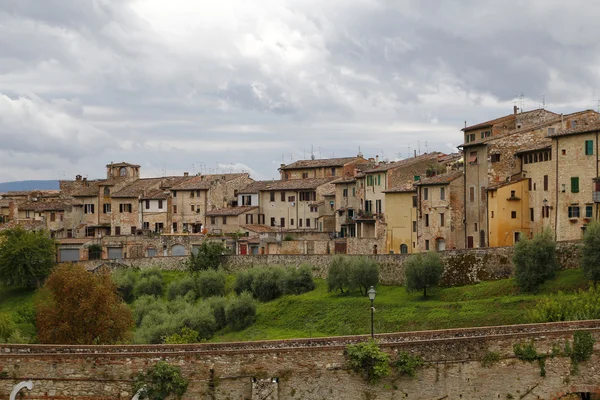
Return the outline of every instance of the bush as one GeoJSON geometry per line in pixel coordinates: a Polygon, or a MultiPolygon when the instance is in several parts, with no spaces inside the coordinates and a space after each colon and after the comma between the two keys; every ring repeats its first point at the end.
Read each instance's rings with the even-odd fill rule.
{"type": "Polygon", "coordinates": [[[583,241],[584,243],[582,251],[581,266],[586,277],[594,282],[594,286],[600,279],[600,222],[594,221],[587,226],[583,241]]]}
{"type": "Polygon", "coordinates": [[[328,291],[340,290],[341,293],[344,293],[344,289],[349,290],[351,286],[351,265],[350,260],[347,256],[336,255],[330,263],[328,270],[328,274],[326,279],[328,287],[328,291]]]}
{"type": "Polygon", "coordinates": [[[283,272],[281,268],[263,268],[255,271],[251,287],[254,297],[263,302],[269,301],[280,297],[282,293],[280,283],[283,272]]]}
{"type": "Polygon", "coordinates": [[[181,333],[176,333],[171,335],[164,338],[163,343],[166,344],[191,344],[200,342],[198,332],[186,327],[183,327],[180,332],[181,333]]]}
{"type": "Polygon", "coordinates": [[[542,298],[536,305],[534,309],[529,312],[529,319],[533,322],[552,322],[578,320],[600,319],[600,288],[595,288],[591,287],[587,291],[579,290],[576,296],[566,295],[560,292],[556,295],[542,298]]]}
{"type": "Polygon", "coordinates": [[[379,282],[379,267],[376,261],[365,257],[359,257],[350,261],[350,286],[353,288],[358,288],[362,295],[366,295],[368,290],[372,286],[376,286],[379,282]]]}
{"type": "Polygon", "coordinates": [[[23,324],[30,324],[35,326],[36,322],[36,310],[32,304],[23,304],[18,307],[15,311],[15,315],[16,315],[14,319],[16,323],[23,324]]]}
{"type": "Polygon", "coordinates": [[[252,284],[254,277],[254,269],[249,271],[243,272],[237,275],[233,286],[233,290],[239,295],[244,292],[252,292],[252,284]]]}
{"type": "Polygon", "coordinates": [[[118,293],[120,294],[122,299],[128,303],[131,303],[135,298],[134,293],[134,289],[137,279],[137,274],[134,270],[128,269],[121,269],[116,271],[112,275],[112,279],[115,284],[117,288],[118,293]]]}
{"type": "Polygon", "coordinates": [[[311,270],[309,266],[303,265],[298,268],[288,268],[284,270],[280,281],[281,291],[285,294],[294,294],[296,295],[308,292],[314,290],[315,286],[313,279],[311,270]]]}
{"type": "Polygon", "coordinates": [[[133,315],[135,324],[139,327],[144,317],[152,312],[162,313],[166,312],[166,308],[165,303],[157,299],[153,296],[149,295],[145,295],[138,298],[133,304],[133,315]]]}
{"type": "Polygon", "coordinates": [[[256,316],[256,305],[254,300],[249,292],[244,292],[238,297],[230,300],[230,301],[226,308],[226,316],[227,322],[233,331],[240,331],[250,326],[255,322],[256,316]]]}
{"type": "Polygon", "coordinates": [[[424,362],[421,356],[417,355],[415,356],[405,351],[400,351],[398,354],[396,359],[393,364],[398,369],[401,374],[405,374],[411,377],[414,377],[416,373],[416,370],[424,365],[424,362]]]}
{"type": "Polygon", "coordinates": [[[197,299],[199,296],[198,292],[197,283],[193,276],[186,276],[181,279],[171,282],[167,289],[167,296],[168,300],[173,300],[179,297],[184,297],[189,296],[193,299],[197,299]]]}
{"type": "Polygon", "coordinates": [[[575,331],[573,337],[573,342],[572,351],[570,355],[573,363],[578,363],[584,361],[589,360],[593,352],[593,347],[595,341],[590,331],[575,331]]]}
{"type": "Polygon", "coordinates": [[[216,326],[215,327],[216,330],[219,330],[223,328],[227,325],[226,309],[227,305],[227,300],[223,297],[212,297],[207,300],[207,302],[211,309],[214,317],[216,326]]]}
{"type": "Polygon", "coordinates": [[[543,282],[553,277],[558,267],[558,263],[556,255],[556,243],[554,242],[552,233],[548,228],[541,233],[536,234],[532,240],[525,238],[521,239],[514,247],[513,260],[515,267],[515,279],[517,284],[522,291],[529,292],[536,291],[543,282]]]}
{"type": "Polygon", "coordinates": [[[210,270],[199,272],[197,276],[197,281],[198,293],[202,298],[206,298],[214,296],[224,296],[225,294],[226,277],[224,272],[220,271],[210,270]]]}
{"type": "Polygon", "coordinates": [[[162,400],[168,398],[171,394],[180,399],[187,390],[188,380],[182,377],[180,368],[169,364],[165,361],[160,361],[145,373],[140,373],[135,380],[134,391],[138,391],[143,388],[139,399],[162,400]]]}
{"type": "Polygon", "coordinates": [[[10,315],[6,314],[0,314],[0,342],[7,343],[9,339],[15,331],[15,325],[10,315]]]}
{"type": "Polygon", "coordinates": [[[350,365],[353,370],[364,373],[367,379],[371,384],[375,383],[382,378],[390,374],[390,365],[389,367],[390,357],[388,354],[381,350],[375,341],[369,340],[370,341],[347,346],[346,350],[350,365]]]}
{"type": "Polygon", "coordinates": [[[222,242],[210,241],[204,241],[198,248],[196,255],[192,252],[189,257],[187,265],[190,271],[193,272],[210,269],[217,270],[221,263],[223,255],[227,253],[227,249],[222,242]]]}
{"type": "Polygon", "coordinates": [[[164,283],[162,276],[150,275],[151,276],[142,277],[135,283],[134,288],[134,296],[137,298],[144,295],[149,295],[159,297],[162,295],[164,283]]]}
{"type": "Polygon", "coordinates": [[[426,297],[428,288],[434,287],[438,285],[444,270],[444,267],[440,255],[436,252],[428,252],[424,254],[421,253],[409,256],[405,263],[406,287],[407,291],[423,291],[423,296],[426,297]]]}

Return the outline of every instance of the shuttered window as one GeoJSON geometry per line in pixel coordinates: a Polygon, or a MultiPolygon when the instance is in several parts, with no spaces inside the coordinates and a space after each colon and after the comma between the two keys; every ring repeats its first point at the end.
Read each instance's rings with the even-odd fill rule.
{"type": "Polygon", "coordinates": [[[593,140],[586,140],[585,143],[585,154],[588,155],[592,155],[594,154],[593,149],[593,140]]]}
{"type": "Polygon", "coordinates": [[[577,177],[571,177],[571,192],[574,193],[578,193],[579,191],[579,178],[577,177]]]}

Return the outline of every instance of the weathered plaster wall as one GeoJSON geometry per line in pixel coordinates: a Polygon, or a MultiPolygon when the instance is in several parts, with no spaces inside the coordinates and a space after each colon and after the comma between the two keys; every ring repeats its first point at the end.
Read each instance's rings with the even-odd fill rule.
{"type": "Polygon", "coordinates": [[[396,373],[374,385],[367,384],[362,375],[349,369],[345,353],[346,345],[367,339],[363,336],[238,343],[158,346],[93,346],[3,345],[0,355],[0,397],[7,398],[12,386],[22,380],[31,379],[35,383],[31,392],[23,391],[23,399],[74,399],[79,400],[130,399],[133,394],[133,377],[162,359],[180,367],[189,384],[184,399],[259,399],[253,391],[252,378],[263,379],[278,378],[278,384],[271,386],[276,392],[273,398],[286,399],[412,399],[475,399],[520,398],[556,399],[567,393],[579,392],[600,393],[600,371],[596,366],[600,359],[597,344],[591,360],[581,363],[577,376],[570,373],[570,360],[564,356],[546,360],[546,377],[541,377],[538,364],[522,362],[514,357],[513,344],[533,340],[538,353],[549,353],[554,345],[562,345],[572,337],[574,330],[587,329],[600,340],[600,321],[578,322],[376,335],[381,347],[394,358],[399,350],[423,356],[426,363],[413,379],[396,373]],[[483,367],[481,361],[488,351],[498,352],[501,361],[489,367],[483,367]]]}

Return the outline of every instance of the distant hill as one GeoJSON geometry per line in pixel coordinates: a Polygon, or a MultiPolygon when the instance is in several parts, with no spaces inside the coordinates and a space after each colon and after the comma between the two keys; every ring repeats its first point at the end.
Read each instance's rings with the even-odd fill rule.
{"type": "Polygon", "coordinates": [[[12,182],[0,183],[0,192],[17,191],[44,190],[59,190],[59,182],[56,180],[29,180],[27,181],[18,181],[12,182]]]}

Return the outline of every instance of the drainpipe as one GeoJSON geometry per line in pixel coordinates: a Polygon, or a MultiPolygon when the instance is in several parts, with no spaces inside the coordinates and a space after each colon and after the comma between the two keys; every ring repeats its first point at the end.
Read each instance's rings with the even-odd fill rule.
{"type": "Polygon", "coordinates": [[[9,400],[15,400],[18,393],[20,391],[24,388],[26,388],[31,391],[33,387],[33,383],[30,379],[29,381],[24,381],[14,386],[14,387],[10,394],[9,400]]]}
{"type": "MultiPolygon", "coordinates": [[[[599,135],[597,130],[596,135],[596,178],[598,177],[599,173],[599,167],[598,163],[599,161],[598,156],[598,152],[599,148],[598,145],[598,141],[599,135]]],[[[596,203],[596,218],[594,219],[598,220],[598,203],[596,203]]],[[[594,183],[593,192],[595,189],[595,180],[594,183]]]]}
{"type": "MultiPolygon", "coordinates": [[[[556,164],[555,173],[555,190],[556,194],[555,201],[555,209],[554,234],[554,240],[557,241],[557,237],[558,207],[559,185],[558,180],[558,176],[559,170],[558,172],[559,144],[559,138],[557,135],[556,140],[556,147],[555,166],[556,164]]],[[[562,120],[562,116],[561,114],[561,118],[562,120]]]]}

